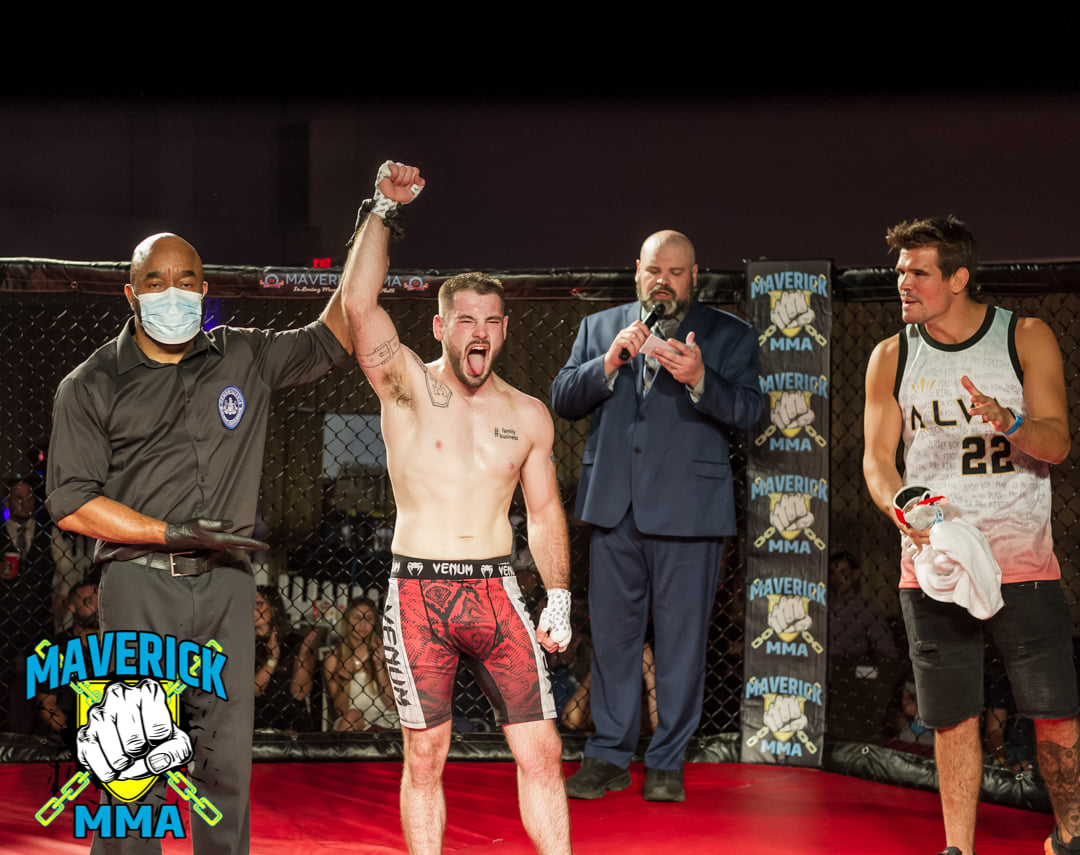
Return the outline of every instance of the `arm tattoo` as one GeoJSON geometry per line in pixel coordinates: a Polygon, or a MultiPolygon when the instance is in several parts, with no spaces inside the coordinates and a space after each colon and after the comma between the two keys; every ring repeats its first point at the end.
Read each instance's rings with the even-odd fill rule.
{"type": "Polygon", "coordinates": [[[433,406],[441,408],[448,407],[452,392],[450,388],[436,379],[431,373],[417,354],[413,353],[413,356],[420,366],[424,373],[426,386],[428,391],[430,401],[433,406]]]}
{"type": "Polygon", "coordinates": [[[376,346],[374,350],[363,354],[357,354],[358,361],[361,368],[375,368],[387,364],[395,357],[401,346],[397,337],[387,340],[376,346]]]}

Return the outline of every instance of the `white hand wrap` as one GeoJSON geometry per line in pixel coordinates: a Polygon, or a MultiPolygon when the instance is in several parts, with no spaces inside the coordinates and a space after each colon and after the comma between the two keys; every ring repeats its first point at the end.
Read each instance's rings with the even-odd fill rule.
{"type": "Polygon", "coordinates": [[[387,160],[380,167],[375,180],[375,191],[372,199],[373,205],[370,212],[375,214],[381,218],[385,218],[390,213],[396,211],[400,208],[400,204],[386,197],[379,189],[379,185],[383,179],[387,179],[391,177],[390,166],[395,162],[387,160]]]}
{"type": "Polygon", "coordinates": [[[572,632],[570,621],[571,601],[571,593],[565,589],[554,588],[547,591],[547,605],[541,614],[537,626],[538,630],[545,631],[548,635],[558,646],[559,652],[564,652],[570,643],[572,632]]]}
{"type": "MultiPolygon", "coordinates": [[[[389,212],[399,209],[402,203],[396,202],[386,197],[378,187],[382,180],[391,178],[391,165],[403,165],[387,159],[380,167],[375,180],[375,189],[372,212],[384,218],[389,212]]],[[[420,184],[414,184],[409,188],[413,198],[419,195],[423,188],[420,184]]]]}

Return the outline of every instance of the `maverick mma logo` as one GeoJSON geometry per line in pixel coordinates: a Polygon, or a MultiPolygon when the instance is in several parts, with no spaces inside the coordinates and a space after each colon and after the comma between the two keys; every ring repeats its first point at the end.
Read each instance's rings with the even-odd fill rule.
{"type": "Polygon", "coordinates": [[[811,555],[810,545],[823,552],[827,543],[811,529],[817,519],[812,509],[815,503],[828,503],[828,482],[824,479],[812,478],[798,473],[779,473],[774,475],[755,478],[750,487],[750,500],[759,519],[763,516],[758,508],[761,502],[768,501],[768,526],[754,541],[755,549],[767,548],[768,553],[778,552],[811,555]]]}
{"type": "Polygon", "coordinates": [[[745,699],[761,698],[763,702],[762,713],[762,726],[744,742],[748,748],[757,746],[760,752],[775,757],[802,757],[806,754],[817,754],[818,747],[807,733],[810,729],[808,713],[815,709],[819,715],[823,711],[822,688],[820,683],[813,683],[794,676],[780,675],[759,676],[751,675],[745,684],[745,699]]]}
{"type": "Polygon", "coordinates": [[[228,701],[221,675],[228,659],[213,639],[204,645],[143,632],[109,632],[88,637],[85,643],[75,638],[62,648],[43,640],[33,656],[27,657],[26,698],[67,685],[76,693],[77,759],[82,769],[64,784],[59,795],[48,800],[34,816],[43,825],[50,825],[93,779],[120,803],[92,806],[76,803],[72,812],[75,838],[85,838],[91,831],[104,838],[186,836],[177,803],[164,803],[155,810],[148,804],[131,804],[146,795],[161,777],[208,825],[215,825],[223,816],[180,770],[192,757],[191,739],[179,726],[179,695],[190,686],[228,701]]]}
{"type": "Polygon", "coordinates": [[[749,603],[765,598],[767,602],[767,627],[750,644],[755,651],[765,644],[765,654],[809,658],[811,651],[819,655],[824,652],[824,647],[812,634],[814,623],[811,613],[813,605],[819,606],[822,612],[826,607],[827,586],[823,583],[814,582],[797,577],[767,577],[753,579],[748,594],[749,603]]]}

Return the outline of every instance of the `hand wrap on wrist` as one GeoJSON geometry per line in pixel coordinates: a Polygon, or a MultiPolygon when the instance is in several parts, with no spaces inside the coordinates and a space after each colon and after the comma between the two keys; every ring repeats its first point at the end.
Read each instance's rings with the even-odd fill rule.
{"type": "Polygon", "coordinates": [[[560,652],[564,652],[570,643],[572,632],[570,621],[571,601],[571,593],[565,589],[554,588],[547,591],[547,605],[541,614],[536,629],[546,631],[549,637],[557,644],[560,652]]]}
{"type": "MultiPolygon", "coordinates": [[[[359,208],[353,234],[347,242],[346,247],[350,249],[360,229],[368,214],[375,214],[391,232],[391,241],[398,241],[404,234],[402,215],[403,205],[388,198],[379,189],[379,185],[383,179],[389,178],[391,174],[389,167],[391,161],[386,161],[380,167],[375,180],[375,189],[373,197],[364,201],[359,208]]],[[[420,191],[414,190],[414,196],[420,191]]]]}
{"type": "Polygon", "coordinates": [[[371,212],[379,216],[383,223],[390,231],[390,238],[392,242],[399,240],[404,234],[402,218],[402,206],[379,193],[377,193],[375,198],[365,200],[358,210],[354,231],[346,244],[346,248],[351,248],[364,221],[371,212]]]}

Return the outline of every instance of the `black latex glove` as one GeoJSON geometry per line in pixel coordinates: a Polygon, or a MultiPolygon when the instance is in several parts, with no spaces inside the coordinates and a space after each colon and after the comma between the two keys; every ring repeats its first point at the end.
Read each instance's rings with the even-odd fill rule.
{"type": "Polygon", "coordinates": [[[165,534],[165,546],[174,551],[185,549],[207,549],[215,551],[222,551],[232,549],[267,550],[269,547],[267,543],[230,532],[231,521],[196,518],[182,523],[167,523],[165,534]]]}

